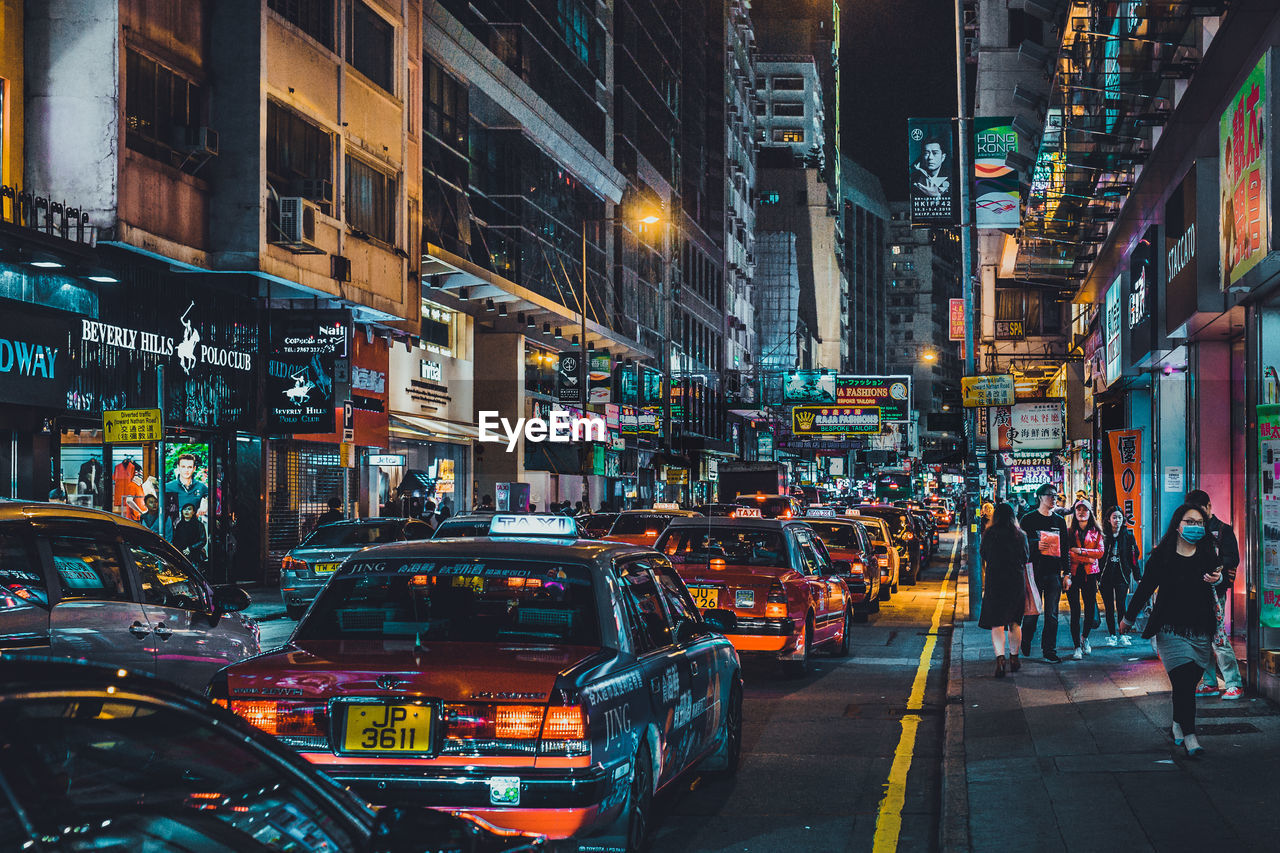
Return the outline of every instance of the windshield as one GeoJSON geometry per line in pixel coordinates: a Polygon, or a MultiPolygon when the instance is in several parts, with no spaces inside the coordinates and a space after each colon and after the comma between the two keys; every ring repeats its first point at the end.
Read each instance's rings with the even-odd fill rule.
{"type": "Polygon", "coordinates": [[[639,513],[626,513],[619,515],[610,530],[610,534],[635,535],[648,533],[655,535],[664,531],[673,516],[639,513]]]}
{"type": "Polygon", "coordinates": [[[453,519],[447,520],[440,525],[435,532],[433,538],[435,539],[465,537],[482,537],[488,535],[491,517],[476,520],[462,519],[453,519]]]}
{"type": "Polygon", "coordinates": [[[398,639],[451,642],[527,642],[598,646],[599,634],[592,578],[589,566],[573,562],[471,558],[453,558],[436,560],[360,560],[348,563],[326,586],[297,629],[295,640],[398,639]]]}
{"type": "Polygon", "coordinates": [[[579,522],[580,527],[589,534],[593,536],[601,536],[608,532],[613,522],[617,518],[616,514],[598,514],[587,517],[579,522]]]}
{"type": "MultiPolygon", "coordinates": [[[[125,696],[108,698],[45,698],[0,702],[0,774],[39,834],[58,840],[57,849],[68,851],[110,850],[293,851],[350,851],[365,847],[364,829],[338,819],[339,813],[321,795],[236,735],[192,713],[125,696]]],[[[17,850],[22,846],[11,834],[15,827],[0,819],[0,848],[17,850]]]]}
{"type": "Polygon", "coordinates": [[[761,516],[765,518],[774,518],[785,515],[789,517],[793,510],[793,504],[790,498],[786,496],[773,496],[762,498],[751,496],[736,498],[735,503],[740,506],[760,508],[761,516]]]}
{"type": "Polygon", "coordinates": [[[398,523],[370,524],[333,523],[319,527],[304,541],[300,547],[312,548],[317,547],[360,547],[399,540],[402,525],[398,523]]]}
{"type": "Polygon", "coordinates": [[[855,549],[862,547],[854,524],[831,522],[807,521],[809,526],[828,548],[849,549],[855,549]]]}
{"type": "Polygon", "coordinates": [[[772,567],[788,565],[783,537],[779,530],[730,527],[716,527],[715,525],[673,529],[659,545],[659,549],[670,557],[673,563],[705,564],[712,559],[723,559],[727,564],[772,567]]]}

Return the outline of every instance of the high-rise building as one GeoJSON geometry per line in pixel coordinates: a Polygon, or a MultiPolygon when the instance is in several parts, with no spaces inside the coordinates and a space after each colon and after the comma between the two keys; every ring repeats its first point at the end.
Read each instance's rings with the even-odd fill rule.
{"type": "Polygon", "coordinates": [[[888,341],[886,256],[885,247],[890,221],[890,209],[879,180],[867,170],[845,157],[842,170],[843,244],[843,264],[847,279],[848,356],[842,368],[846,372],[861,374],[878,374],[884,371],[888,341]]]}

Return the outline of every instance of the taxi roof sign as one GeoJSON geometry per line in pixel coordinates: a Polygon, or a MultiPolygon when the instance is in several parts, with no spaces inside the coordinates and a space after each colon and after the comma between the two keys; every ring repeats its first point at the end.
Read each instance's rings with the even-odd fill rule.
{"type": "Polygon", "coordinates": [[[829,518],[835,518],[837,514],[834,508],[828,507],[811,507],[805,513],[806,517],[829,518]]]}
{"type": "Polygon", "coordinates": [[[653,504],[652,510],[676,510],[680,509],[678,503],[672,502],[657,502],[653,504]]]}
{"type": "Polygon", "coordinates": [[[738,518],[761,518],[763,517],[760,509],[755,507],[740,507],[733,512],[733,517],[738,518]]]}
{"type": "Polygon", "coordinates": [[[576,539],[579,535],[578,526],[574,518],[563,516],[524,514],[495,514],[490,521],[489,536],[551,537],[576,539]]]}

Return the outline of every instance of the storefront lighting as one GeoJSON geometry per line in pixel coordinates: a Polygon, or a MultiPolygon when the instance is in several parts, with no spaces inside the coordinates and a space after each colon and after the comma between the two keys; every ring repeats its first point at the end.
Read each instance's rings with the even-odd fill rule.
{"type": "Polygon", "coordinates": [[[571,342],[573,346],[577,347],[579,344],[579,335],[573,335],[571,342]]]}
{"type": "Polygon", "coordinates": [[[498,306],[498,313],[500,317],[508,317],[508,312],[505,303],[498,306]]]}
{"type": "Polygon", "coordinates": [[[28,262],[28,265],[33,267],[45,269],[54,269],[63,268],[64,264],[53,260],[37,260],[28,262]]]}
{"type": "Polygon", "coordinates": [[[119,283],[119,279],[109,275],[91,275],[86,278],[92,282],[101,283],[119,283]]]}
{"type": "Polygon", "coordinates": [[[554,337],[557,340],[561,340],[563,336],[562,335],[562,331],[561,327],[556,327],[554,337]]]}
{"type": "Polygon", "coordinates": [[[543,334],[551,334],[551,326],[549,322],[544,322],[543,327],[543,334]]]}

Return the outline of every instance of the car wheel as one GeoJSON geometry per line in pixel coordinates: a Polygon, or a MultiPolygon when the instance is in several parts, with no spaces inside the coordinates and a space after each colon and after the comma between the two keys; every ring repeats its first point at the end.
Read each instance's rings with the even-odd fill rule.
{"type": "Polygon", "coordinates": [[[783,662],[784,671],[791,677],[802,677],[808,673],[810,666],[810,660],[813,635],[813,620],[811,615],[806,621],[803,637],[803,653],[801,658],[797,660],[788,660],[783,662]]]}
{"type": "Polygon", "coordinates": [[[307,608],[307,605],[286,605],[286,615],[288,619],[295,621],[299,620],[305,612],[307,608]]]}
{"type": "Polygon", "coordinates": [[[634,759],[628,807],[628,817],[626,847],[627,853],[643,853],[648,849],[649,819],[653,796],[652,775],[652,766],[648,744],[643,742],[634,759]]]}
{"type": "Polygon", "coordinates": [[[742,687],[736,683],[732,687],[726,711],[724,726],[724,735],[720,744],[705,762],[706,771],[725,776],[732,776],[737,773],[740,761],[742,741],[742,687]]]}
{"type": "MultiPolygon", "coordinates": [[[[849,655],[851,642],[851,629],[854,616],[853,608],[849,607],[844,611],[843,626],[840,643],[835,649],[833,653],[835,657],[846,657],[849,655]]],[[[867,621],[867,614],[864,612],[858,620],[862,622],[867,621]]]]}

